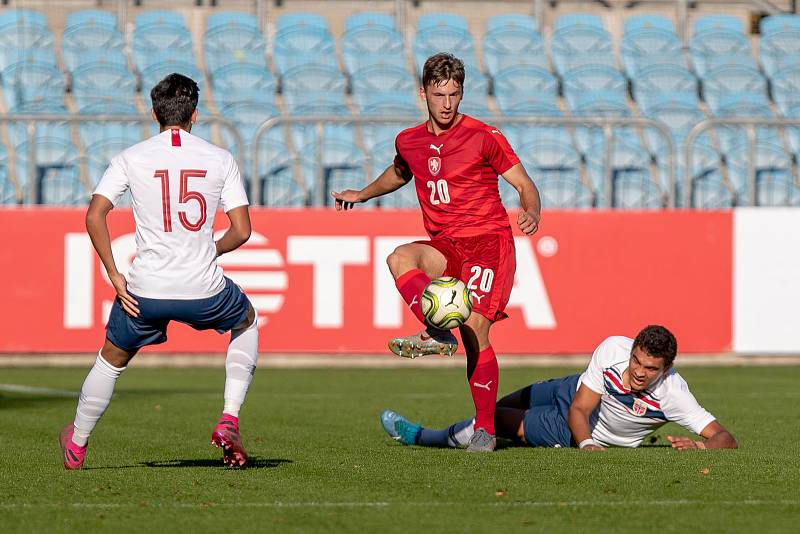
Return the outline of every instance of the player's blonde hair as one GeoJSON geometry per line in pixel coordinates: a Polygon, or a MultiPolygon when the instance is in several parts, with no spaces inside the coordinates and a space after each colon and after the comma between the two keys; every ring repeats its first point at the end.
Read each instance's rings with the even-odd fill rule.
{"type": "Polygon", "coordinates": [[[438,53],[428,58],[423,66],[422,83],[423,87],[427,87],[432,84],[438,86],[446,83],[451,79],[463,88],[465,77],[465,71],[463,62],[451,54],[447,53],[438,53]]]}

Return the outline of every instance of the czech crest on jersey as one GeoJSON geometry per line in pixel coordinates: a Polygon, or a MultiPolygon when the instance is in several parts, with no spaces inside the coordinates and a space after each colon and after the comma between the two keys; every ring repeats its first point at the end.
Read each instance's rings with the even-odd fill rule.
{"type": "Polygon", "coordinates": [[[632,408],[634,415],[639,416],[643,416],[647,410],[647,406],[645,402],[640,399],[635,399],[632,408]]]}
{"type": "Polygon", "coordinates": [[[441,169],[441,159],[437,155],[433,157],[429,157],[428,164],[429,170],[432,176],[437,176],[441,169]]]}

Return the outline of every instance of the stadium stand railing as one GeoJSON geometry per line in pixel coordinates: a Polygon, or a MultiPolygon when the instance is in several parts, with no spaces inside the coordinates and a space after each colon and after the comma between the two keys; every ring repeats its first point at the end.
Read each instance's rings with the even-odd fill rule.
{"type": "MultiPolygon", "coordinates": [[[[693,169],[699,139],[716,129],[727,127],[744,127],[746,134],[746,142],[738,146],[727,162],[722,162],[733,168],[728,179],[719,184],[720,188],[728,189],[733,194],[733,205],[766,206],[800,206],[800,174],[797,167],[797,160],[785,152],[783,147],[771,142],[757,140],[757,128],[769,128],[779,132],[785,130],[800,131],[800,119],[789,119],[749,117],[745,118],[717,118],[707,119],[694,126],[687,134],[683,148],[684,169],[693,169]]],[[[683,186],[683,206],[705,207],[697,199],[699,187],[697,178],[687,173],[683,186]]]]}
{"type": "MultiPolygon", "coordinates": [[[[675,157],[677,153],[669,130],[663,123],[642,117],[588,117],[510,117],[492,118],[493,122],[500,126],[511,125],[524,125],[574,127],[591,127],[601,129],[603,142],[610,149],[605,152],[601,166],[603,179],[602,190],[596,192],[604,202],[603,206],[608,207],[623,206],[622,202],[614,202],[626,193],[618,188],[619,182],[612,159],[614,140],[614,127],[621,127],[647,129],[659,133],[665,146],[666,174],[663,183],[653,183],[652,187],[659,189],[660,200],[657,207],[676,207],[675,157]]],[[[261,124],[254,133],[250,176],[259,176],[260,162],[259,146],[263,137],[276,128],[286,125],[314,125],[318,136],[316,165],[312,190],[316,195],[312,204],[319,206],[325,205],[329,189],[330,178],[322,164],[322,147],[324,140],[324,126],[332,124],[395,124],[408,126],[414,123],[417,117],[409,116],[390,116],[376,117],[325,115],[309,115],[304,117],[290,116],[273,117],[261,124]]],[[[261,187],[260,180],[253,180],[250,185],[251,198],[261,199],[261,187]]],[[[365,167],[365,177],[373,175],[365,166],[369,163],[365,160],[354,165],[365,167]]],[[[626,207],[648,207],[650,206],[630,205],[626,203],[626,207]]],[[[303,178],[298,178],[297,182],[303,182],[308,187],[303,178]]]]}
{"type": "MultiPolygon", "coordinates": [[[[48,179],[48,170],[68,171],[71,176],[77,177],[84,189],[80,191],[76,183],[71,183],[70,187],[75,189],[67,202],[50,202],[55,205],[88,203],[92,188],[102,175],[89,176],[88,168],[92,154],[87,150],[77,150],[69,139],[71,127],[89,124],[104,124],[114,123],[126,125],[139,125],[145,127],[152,125],[152,119],[124,114],[104,114],[92,116],[48,113],[35,114],[29,113],[0,114],[0,125],[12,123],[25,126],[25,136],[17,145],[17,170],[24,168],[23,173],[18,173],[17,190],[23,192],[23,198],[16,197],[16,204],[26,201],[31,204],[46,203],[42,199],[42,181],[48,179]],[[52,144],[57,141],[59,145],[67,147],[73,151],[67,157],[52,161],[47,157],[42,157],[38,154],[44,148],[50,151],[52,144]],[[39,136],[39,130],[53,124],[64,127],[66,132],[63,139],[51,136],[43,137],[39,136]]],[[[233,122],[218,116],[205,116],[198,119],[199,124],[215,124],[224,128],[238,145],[242,147],[242,137],[233,122]]],[[[52,198],[60,198],[57,190],[52,198]]],[[[0,192],[5,188],[0,184],[0,192]]],[[[126,140],[126,147],[131,143],[126,140]]]]}

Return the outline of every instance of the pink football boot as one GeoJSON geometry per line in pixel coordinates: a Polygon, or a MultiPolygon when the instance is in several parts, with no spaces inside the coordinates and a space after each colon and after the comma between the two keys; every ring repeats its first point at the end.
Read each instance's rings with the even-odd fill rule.
{"type": "Polygon", "coordinates": [[[223,447],[223,457],[224,465],[228,467],[238,467],[242,468],[246,467],[248,457],[242,443],[238,426],[238,418],[227,414],[223,414],[212,433],[211,443],[217,447],[223,447]]]}
{"type": "Polygon", "coordinates": [[[74,431],[74,426],[71,422],[61,431],[59,440],[63,455],[63,464],[66,470],[79,470],[83,465],[88,445],[80,447],[73,442],[72,438],[74,431]]]}

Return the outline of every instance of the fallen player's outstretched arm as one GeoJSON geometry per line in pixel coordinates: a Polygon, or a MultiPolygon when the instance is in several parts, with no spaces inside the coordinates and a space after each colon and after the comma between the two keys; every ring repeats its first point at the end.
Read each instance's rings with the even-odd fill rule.
{"type": "Polygon", "coordinates": [[[593,441],[589,421],[590,416],[601,400],[601,395],[588,388],[585,384],[581,384],[571,404],[568,416],[568,425],[574,441],[577,443],[580,449],[588,451],[601,451],[606,449],[593,441]]]}
{"type": "Polygon", "coordinates": [[[700,436],[706,440],[694,440],[691,438],[683,436],[666,436],[671,443],[673,448],[679,450],[706,449],[738,448],[738,444],[735,438],[717,421],[712,421],[700,432],[700,436]]]}

